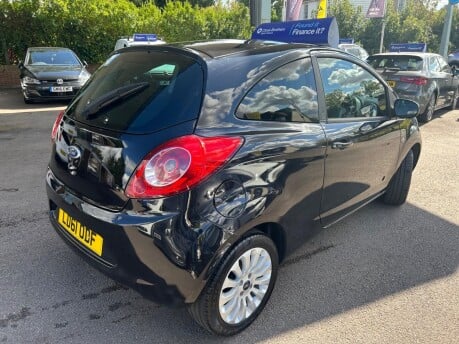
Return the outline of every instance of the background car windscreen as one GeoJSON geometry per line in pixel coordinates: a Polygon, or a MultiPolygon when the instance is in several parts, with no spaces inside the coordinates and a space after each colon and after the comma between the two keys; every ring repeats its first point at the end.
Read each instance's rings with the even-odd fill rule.
{"type": "Polygon", "coordinates": [[[386,55],[384,56],[370,56],[367,60],[372,67],[376,69],[397,69],[403,71],[422,71],[423,67],[423,61],[421,57],[415,56],[408,56],[386,55]]]}
{"type": "Polygon", "coordinates": [[[201,103],[203,84],[203,72],[201,67],[195,60],[190,57],[172,52],[161,52],[152,50],[142,49],[121,52],[113,55],[99,68],[92,78],[69,108],[66,114],[77,120],[88,124],[106,129],[134,133],[144,133],[153,132],[179,123],[197,118],[201,103]]]}
{"type": "Polygon", "coordinates": [[[29,58],[26,64],[35,65],[80,65],[80,63],[74,54],[70,51],[62,51],[52,50],[50,51],[32,51],[29,56],[29,58]]]}

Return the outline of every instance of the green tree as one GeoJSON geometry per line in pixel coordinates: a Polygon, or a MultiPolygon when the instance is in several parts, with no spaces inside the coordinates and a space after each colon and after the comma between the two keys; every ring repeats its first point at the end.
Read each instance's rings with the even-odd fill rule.
{"type": "Polygon", "coordinates": [[[365,30],[368,23],[364,15],[360,6],[354,6],[350,0],[332,0],[329,4],[328,11],[328,15],[336,17],[339,29],[340,37],[345,37],[354,38],[355,42],[359,42],[365,30]]]}

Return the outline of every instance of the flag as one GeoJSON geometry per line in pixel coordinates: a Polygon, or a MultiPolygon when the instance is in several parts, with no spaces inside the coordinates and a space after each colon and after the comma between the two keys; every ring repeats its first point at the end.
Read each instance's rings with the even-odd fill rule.
{"type": "Polygon", "coordinates": [[[286,13],[286,21],[291,21],[300,19],[300,13],[302,2],[302,0],[287,0],[286,13]]]}
{"type": "Polygon", "coordinates": [[[320,0],[318,9],[317,16],[318,19],[325,18],[327,17],[327,0],[320,0]]]}
{"type": "Polygon", "coordinates": [[[368,9],[366,16],[368,18],[383,18],[385,15],[385,0],[372,0],[368,9]]]}

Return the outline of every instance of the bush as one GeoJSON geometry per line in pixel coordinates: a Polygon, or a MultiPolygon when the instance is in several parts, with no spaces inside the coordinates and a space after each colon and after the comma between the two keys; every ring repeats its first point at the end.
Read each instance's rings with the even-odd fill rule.
{"type": "Polygon", "coordinates": [[[249,13],[247,7],[237,3],[226,7],[219,5],[202,8],[194,6],[187,2],[168,2],[161,10],[152,2],[147,2],[138,7],[128,0],[26,0],[18,1],[0,0],[0,63],[13,63],[24,57],[27,46],[63,46],[74,50],[82,60],[92,63],[102,63],[112,50],[118,38],[138,32],[156,33],[168,42],[200,40],[214,38],[246,38],[250,35],[249,13]]]}

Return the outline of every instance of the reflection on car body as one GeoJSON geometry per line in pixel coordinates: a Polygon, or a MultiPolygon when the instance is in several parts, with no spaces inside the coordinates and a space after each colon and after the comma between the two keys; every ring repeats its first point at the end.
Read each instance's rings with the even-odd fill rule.
{"type": "Polygon", "coordinates": [[[210,332],[223,335],[235,334],[251,324],[265,306],[274,287],[279,263],[311,236],[315,229],[328,226],[380,196],[387,204],[400,205],[406,201],[412,171],[422,149],[416,116],[419,109],[415,102],[400,99],[378,74],[364,62],[337,49],[303,44],[290,44],[261,41],[220,40],[200,43],[127,48],[114,52],[56,121],[52,133],[52,153],[46,178],[51,223],[64,241],[100,270],[151,299],[166,304],[186,304],[193,318],[210,332]],[[81,159],[74,175],[69,170],[65,152],[71,145],[81,151],[81,159]],[[91,237],[98,236],[93,247],[91,237]]]}

